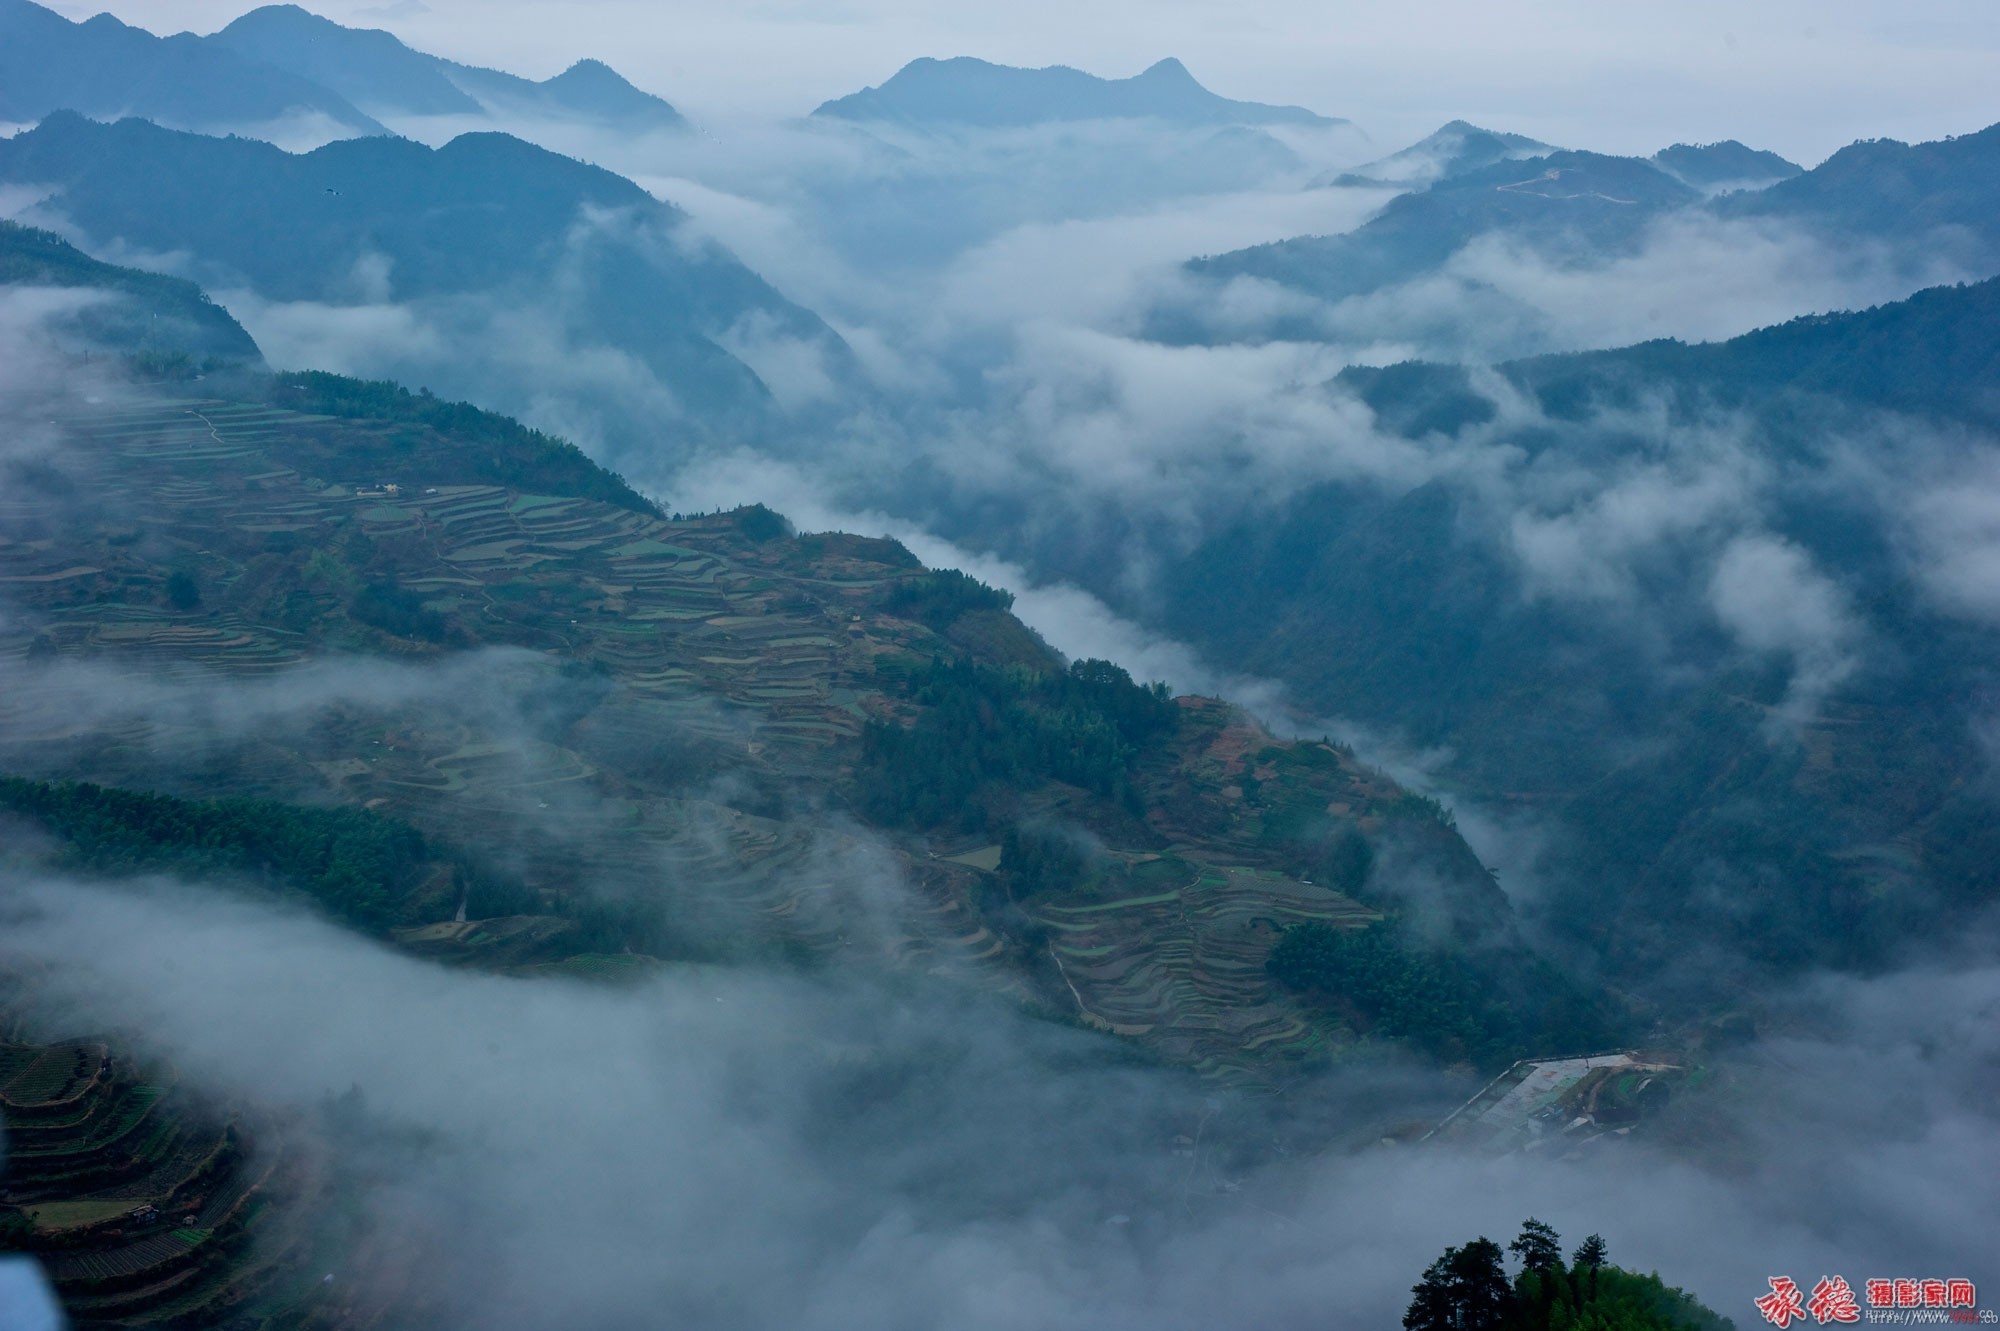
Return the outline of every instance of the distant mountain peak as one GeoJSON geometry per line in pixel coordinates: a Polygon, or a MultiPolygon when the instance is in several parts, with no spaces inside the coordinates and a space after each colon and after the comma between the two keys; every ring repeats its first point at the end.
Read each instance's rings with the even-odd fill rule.
{"type": "Polygon", "coordinates": [[[1557,151],[1556,147],[1519,134],[1488,129],[1456,118],[1413,145],[1374,162],[1315,181],[1316,185],[1381,187],[1385,185],[1423,187],[1505,161],[1540,157],[1557,151]]]}
{"type": "Polygon", "coordinates": [[[1657,167],[1692,187],[1712,193],[1735,189],[1756,188],[1800,175],[1804,169],[1775,153],[1751,148],[1732,139],[1706,144],[1678,143],[1655,154],[1651,160],[1657,167]]]}
{"type": "Polygon", "coordinates": [[[1300,108],[1225,99],[1202,86],[1181,61],[1169,56],[1129,79],[1106,79],[1062,64],[1034,69],[997,64],[971,56],[947,58],[921,57],[910,61],[881,85],[825,102],[813,114],[843,120],[1003,128],[1104,119],[1151,119],[1192,126],[1288,124],[1323,127],[1348,123],[1300,108]]]}
{"type": "Polygon", "coordinates": [[[668,103],[633,86],[602,60],[581,59],[556,76],[540,83],[500,71],[458,64],[408,47],[390,31],[348,27],[293,4],[271,4],[247,13],[208,40],[325,86],[358,104],[386,114],[480,116],[495,112],[536,112],[676,129],[686,124],[668,103]]]}
{"type": "Polygon", "coordinates": [[[31,0],[0,0],[0,121],[30,123],[61,107],[110,118],[131,114],[181,128],[251,132],[307,114],[346,133],[381,134],[384,127],[326,85],[233,49],[230,43],[183,33],[163,38],[103,12],[78,23],[31,0]]]}

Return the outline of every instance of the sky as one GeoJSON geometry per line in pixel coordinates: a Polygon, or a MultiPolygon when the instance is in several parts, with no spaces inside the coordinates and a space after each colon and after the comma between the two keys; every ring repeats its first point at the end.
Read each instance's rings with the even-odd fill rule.
{"type": "MultiPolygon", "coordinates": [[[[598,57],[710,125],[805,113],[820,102],[880,82],[913,57],[968,55],[1019,65],[1067,64],[1109,77],[1128,76],[1171,54],[1214,90],[1232,97],[1295,104],[1355,120],[1392,149],[1455,117],[1597,151],[1648,153],[1671,142],[1737,138],[1811,164],[1858,137],[1922,139],[1979,129],[2000,118],[2000,8],[1986,0],[1815,0],[1686,0],[1642,5],[1583,0],[1025,0],[1006,5],[922,0],[562,0],[384,0],[372,5],[329,0],[307,6],[348,25],[385,26],[422,50],[542,78],[583,57],[598,57]]],[[[212,31],[251,6],[247,0],[113,0],[111,13],[153,31],[212,31]]],[[[67,0],[52,7],[81,18],[99,7],[67,0]]]]}

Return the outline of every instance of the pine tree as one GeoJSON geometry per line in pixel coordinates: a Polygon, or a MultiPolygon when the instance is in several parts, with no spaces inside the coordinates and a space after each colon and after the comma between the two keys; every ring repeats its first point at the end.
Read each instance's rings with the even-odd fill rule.
{"type": "Polygon", "coordinates": [[[1561,1272],[1563,1268],[1560,1237],[1549,1225],[1532,1218],[1525,1221],[1520,1235],[1508,1246],[1508,1250],[1520,1258],[1525,1271],[1544,1277],[1561,1272]]]}
{"type": "Polygon", "coordinates": [[[1402,1322],[1407,1331],[1499,1331],[1512,1307],[1513,1294],[1505,1276],[1503,1251],[1496,1242],[1482,1236],[1461,1248],[1453,1247],[1427,1269],[1421,1282],[1412,1288],[1413,1298],[1402,1322]]]}

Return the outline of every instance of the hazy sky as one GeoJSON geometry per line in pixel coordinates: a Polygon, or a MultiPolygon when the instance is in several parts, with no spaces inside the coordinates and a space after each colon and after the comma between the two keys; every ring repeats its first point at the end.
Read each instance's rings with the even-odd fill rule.
{"type": "MultiPolygon", "coordinates": [[[[924,0],[400,0],[325,0],[307,6],[345,23],[387,27],[421,49],[543,77],[586,55],[606,59],[638,83],[708,120],[803,113],[822,100],[879,82],[912,57],[968,54],[1013,64],[1069,64],[1108,76],[1130,75],[1165,55],[1180,56],[1207,85],[1231,97],[1294,103],[1357,120],[1390,148],[1454,116],[1602,151],[1650,151],[1668,142],[1736,137],[1811,162],[1857,137],[1934,138],[2000,121],[2000,6],[1986,0],[1692,0],[1639,4],[1586,0],[1015,0],[1005,5],[924,0]]],[[[252,6],[249,0],[112,0],[112,13],[154,31],[210,31],[252,6]]],[[[98,6],[66,0],[54,7],[80,18],[98,6]]]]}

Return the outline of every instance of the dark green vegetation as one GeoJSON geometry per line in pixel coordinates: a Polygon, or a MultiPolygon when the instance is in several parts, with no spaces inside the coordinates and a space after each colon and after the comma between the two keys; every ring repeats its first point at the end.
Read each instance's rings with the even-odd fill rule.
{"type": "MultiPolygon", "coordinates": [[[[445,401],[424,390],[414,394],[394,382],[361,380],[317,371],[281,373],[269,383],[269,401],[290,411],[419,427],[382,435],[378,447],[357,449],[353,432],[342,433],[338,465],[381,482],[412,484],[418,481],[499,484],[545,493],[600,500],[633,511],[659,517],[658,507],[632,489],[621,477],[596,465],[572,443],[468,403],[445,401]]],[[[334,463],[335,457],[298,457],[301,465],[334,463]]]]}
{"type": "Polygon", "coordinates": [[[191,878],[241,878],[265,883],[303,895],[334,917],[373,931],[447,918],[459,899],[478,917],[512,914],[535,903],[522,889],[460,864],[408,825],[365,809],[302,807],[265,799],[242,798],[196,801],[70,782],[54,783],[0,777],[0,809],[31,819],[65,843],[58,865],[97,874],[162,873],[191,878]]]}
{"type": "Polygon", "coordinates": [[[144,368],[157,372],[174,366],[212,370],[224,365],[261,363],[261,353],[246,331],[192,282],[98,262],[51,232],[0,220],[0,286],[58,287],[103,295],[103,299],[83,302],[70,314],[57,316],[49,330],[56,340],[72,347],[137,358],[144,368]]]}
{"type": "Polygon", "coordinates": [[[958,570],[940,570],[921,577],[899,581],[888,590],[883,603],[886,608],[940,627],[950,624],[967,611],[986,610],[1008,611],[1012,608],[1014,598],[1011,593],[991,587],[958,570]]]}
{"type": "Polygon", "coordinates": [[[1427,944],[1394,920],[1345,931],[1315,921],[1287,928],[1268,957],[1267,970],[1281,985],[1339,1008],[1356,1027],[1408,1042],[1440,1058],[1491,1067],[1505,1064],[1525,1050],[1564,1051],[1603,1048],[1631,1032],[1621,1029],[1615,1015],[1579,991],[1558,970],[1515,949],[1472,949],[1448,943],[1427,944]]]}
{"type": "Polygon", "coordinates": [[[310,415],[253,402],[136,399],[68,418],[60,472],[27,477],[0,516],[0,573],[19,607],[6,648],[32,664],[22,716],[62,716],[65,661],[250,687],[342,658],[446,673],[413,694],[401,675],[224,739],[192,719],[136,746],[111,722],[58,742],[16,739],[0,759],[23,777],[135,789],[124,826],[70,825],[78,863],[237,869],[287,885],[430,956],[498,967],[571,966],[598,955],[851,961],[842,909],[816,885],[833,850],[821,814],[851,812],[885,832],[924,906],[877,964],[939,970],[1147,1043],[1166,1057],[1234,1078],[1266,1079],[1271,1065],[1331,1057],[1366,1024],[1273,984],[1264,961],[1282,926],[1310,920],[1350,927],[1402,909],[1390,888],[1405,871],[1438,883],[1454,917],[1510,947],[1504,903],[1447,819],[1329,745],[1277,743],[1230,709],[1140,686],[1110,662],[1063,663],[1006,611],[1006,596],[959,574],[927,572],[894,542],[799,534],[765,508],[665,521],[545,436],[383,385],[312,376],[284,378],[269,395],[342,412],[310,415]],[[267,845],[207,839],[260,816],[321,858],[295,862],[267,845]],[[1068,835],[1091,849],[1073,865],[1022,849],[1068,835]],[[88,514],[50,506],[56,494],[92,494],[88,514]],[[361,886],[343,865],[359,854],[380,860],[361,886]],[[471,864],[507,864],[506,882],[473,877],[471,864]]]}
{"type": "Polygon", "coordinates": [[[1610,600],[1529,594],[1506,508],[1446,478],[1399,494],[1357,485],[1324,484],[1220,534],[1164,579],[1177,596],[1169,627],[1225,658],[1287,681],[1308,705],[1392,729],[1415,747],[1452,750],[1450,777],[1466,795],[1561,827],[1544,870],[1559,889],[1547,901],[1550,921],[1649,983],[1733,987],[1767,968],[1887,965],[1903,946],[1992,898],[1991,828],[1999,823],[1970,709],[1992,687],[1993,629],[1912,580],[1908,549],[1927,529],[1898,527],[1896,491],[1935,463],[1934,431],[1992,427],[2000,375],[2000,282],[1982,282],[1855,314],[1807,318],[1708,347],[1666,342],[1500,367],[1544,418],[1493,438],[1496,407],[1460,368],[1411,365],[1343,374],[1386,429],[1519,448],[1527,474],[1698,474],[1709,465],[1757,468],[1763,528],[1831,580],[1859,627],[1847,640],[1852,663],[1800,719],[1787,719],[1796,659],[1744,651],[1718,623],[1712,599],[1717,555],[1697,540],[1670,542],[1622,572],[1631,586],[1610,600]],[[1692,932],[1745,958],[1735,976],[1699,974],[1682,943],[1692,932]],[[1889,479],[1854,486],[1832,481],[1858,455],[1889,479]],[[1607,610],[1642,604],[1650,638],[1607,610]]]}
{"type": "Polygon", "coordinates": [[[1407,1331],[1726,1331],[1733,1323],[1652,1274],[1643,1275],[1608,1264],[1606,1243],[1597,1235],[1588,1236],[1565,1265],[1557,1232],[1532,1218],[1506,1250],[1485,1236],[1448,1250],[1425,1271],[1402,1322],[1407,1331]],[[1522,1264],[1511,1282],[1504,1269],[1508,1252],[1522,1264]]]}
{"type": "Polygon", "coordinates": [[[327,1185],[320,1163],[281,1127],[267,1127],[255,1141],[234,1112],[203,1105],[180,1089],[171,1068],[134,1065],[100,1042],[39,1044],[0,1040],[0,1104],[9,1133],[8,1173],[0,1184],[0,1248],[36,1255],[54,1282],[75,1327],[320,1327],[332,1309],[302,1267],[312,1261],[313,1207],[327,1185]]]}
{"type": "MultiPolygon", "coordinates": [[[[816,316],[791,304],[723,249],[682,235],[685,216],[619,176],[498,133],[469,133],[436,150],[408,140],[377,137],[336,142],[299,156],[255,140],[205,138],[130,119],[106,126],[65,111],[0,145],[0,179],[59,187],[67,221],[96,241],[185,254],[196,267],[272,300],[350,304],[393,300],[422,310],[466,339],[488,336],[492,318],[534,310],[544,332],[568,338],[575,349],[609,349],[632,356],[663,384],[688,420],[717,430],[761,414],[769,395],[755,373],[716,340],[750,317],[771,332],[816,346],[834,371],[845,364],[845,346],[816,316]]],[[[518,409],[528,404],[518,377],[469,355],[439,367],[463,392],[518,409]]],[[[649,413],[610,425],[656,442],[661,419],[649,413]]]]}
{"type": "Polygon", "coordinates": [[[1177,59],[1167,58],[1128,79],[1103,79],[1062,65],[1033,70],[999,65],[968,57],[946,59],[920,58],[906,65],[882,85],[824,103],[813,113],[819,117],[925,126],[1015,127],[1064,121],[1147,118],[1181,126],[1290,124],[1326,127],[1346,123],[1297,108],[1227,100],[1203,88],[1177,59]]]}
{"type": "MultiPolygon", "coordinates": [[[[1805,431],[1826,426],[1835,414],[1854,404],[1886,409],[1938,422],[2000,425],[2000,277],[1971,285],[1931,288],[1900,301],[1857,312],[1806,316],[1719,343],[1692,344],[1666,339],[1617,350],[1533,359],[1503,367],[1502,373],[1535,397],[1544,410],[1561,419],[1584,421],[1595,413],[1637,406],[1642,399],[1666,396],[1677,411],[1677,423],[1693,426],[1717,406],[1756,411],[1782,448],[1803,448],[1805,431]]],[[[1374,372],[1359,371],[1350,380],[1368,391],[1374,372]]],[[[1440,367],[1411,367],[1405,372],[1457,373],[1440,367]]],[[[1372,398],[1394,400],[1393,389],[1372,398]]],[[[1411,379],[1410,388],[1422,394],[1421,382],[1411,379]]]]}
{"type": "MultiPolygon", "coordinates": [[[[1177,713],[1164,685],[1137,686],[1123,669],[1105,661],[1077,661],[1065,672],[983,667],[962,659],[949,664],[935,658],[926,671],[906,679],[901,693],[922,706],[916,725],[874,724],[864,732],[861,773],[862,807],[880,822],[924,827],[952,823],[965,833],[989,831],[994,821],[993,791],[1046,778],[1085,788],[1139,814],[1144,809],[1130,779],[1141,748],[1173,724],[1177,713]]],[[[938,594],[923,589],[917,599],[930,603],[938,594]]]]}

